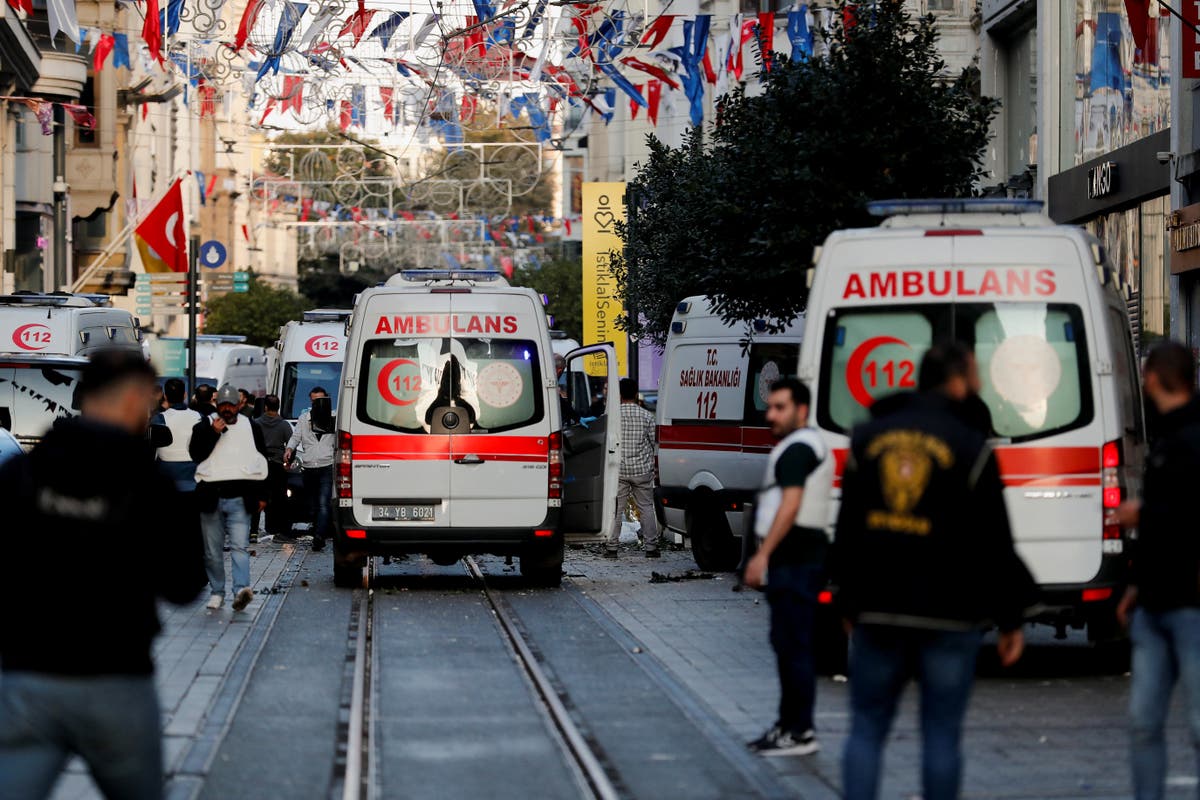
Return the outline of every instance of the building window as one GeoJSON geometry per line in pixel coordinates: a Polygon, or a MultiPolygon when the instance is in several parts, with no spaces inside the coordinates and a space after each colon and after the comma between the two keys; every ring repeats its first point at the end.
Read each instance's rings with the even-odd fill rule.
{"type": "MultiPolygon", "coordinates": [[[[95,116],[98,114],[96,101],[95,82],[95,75],[89,75],[81,93],[78,103],[83,106],[95,116]]],[[[99,143],[96,129],[89,130],[77,124],[74,125],[76,145],[82,147],[98,147],[99,143]]]]}
{"type": "Polygon", "coordinates": [[[1004,111],[1007,173],[1011,176],[1020,174],[1036,163],[1036,154],[1032,152],[1037,122],[1037,45],[1036,28],[1029,27],[1014,35],[1006,44],[1007,65],[1004,92],[1004,111]]]}
{"type": "Polygon", "coordinates": [[[956,0],[927,0],[926,5],[927,12],[932,13],[952,13],[956,11],[956,0]]]}
{"type": "Polygon", "coordinates": [[[102,250],[106,242],[107,234],[107,224],[108,212],[101,208],[91,216],[83,218],[77,218],[74,222],[73,236],[76,249],[85,251],[94,250],[102,250]]]}

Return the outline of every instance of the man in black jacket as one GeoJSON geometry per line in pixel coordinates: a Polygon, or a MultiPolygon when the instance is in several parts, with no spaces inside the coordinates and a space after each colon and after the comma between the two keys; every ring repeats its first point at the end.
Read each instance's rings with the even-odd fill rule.
{"type": "Polygon", "coordinates": [[[1033,580],[1013,548],[996,460],[981,434],[954,412],[969,395],[976,368],[973,353],[958,344],[932,347],[921,365],[920,393],[890,398],[875,410],[882,415],[854,431],[843,483],[842,501],[830,563],[839,608],[852,627],[850,672],[853,721],[842,764],[846,800],[872,800],[877,796],[883,747],[905,684],[913,677],[921,687],[924,800],[950,800],[958,796],[961,773],[960,737],[983,631],[990,623],[1000,627],[1000,657],[1005,666],[1014,663],[1022,653],[1022,618],[1036,598],[1033,580]]]}
{"type": "Polygon", "coordinates": [[[251,515],[265,508],[269,493],[267,453],[263,434],[258,424],[239,413],[240,398],[237,389],[230,384],[224,384],[217,393],[217,413],[210,418],[203,419],[194,427],[189,449],[196,466],[196,501],[201,512],[206,567],[211,589],[208,609],[221,609],[225,597],[224,540],[229,537],[234,595],[232,606],[235,611],[242,611],[254,597],[250,586],[250,571],[248,550],[251,515]]]}
{"type": "Polygon", "coordinates": [[[1195,363],[1191,352],[1181,344],[1166,341],[1152,349],[1144,365],[1144,392],[1157,414],[1156,435],[1148,455],[1141,501],[1131,500],[1120,508],[1121,523],[1139,530],[1131,556],[1131,583],[1116,613],[1129,628],[1133,647],[1130,696],[1132,724],[1132,772],[1136,800],[1160,800],[1164,797],[1167,762],[1164,728],[1176,680],[1183,682],[1193,740],[1200,743],[1200,537],[1196,534],[1195,492],[1200,473],[1200,402],[1195,395],[1195,363]]]}
{"type": "Polygon", "coordinates": [[[46,798],[70,755],[84,759],[101,791],[108,797],[159,799],[163,785],[159,711],[150,645],[159,628],[156,605],[158,597],[179,605],[191,602],[204,587],[204,575],[198,521],[178,494],[173,480],[158,469],[145,431],[153,401],[154,373],[138,354],[118,353],[97,355],[83,371],[78,391],[83,417],[60,420],[30,455],[10,458],[0,470],[0,505],[6,518],[0,529],[0,601],[7,610],[0,622],[0,798],[46,798]],[[50,552],[69,553],[47,566],[50,552]],[[46,570],[53,568],[53,586],[46,587],[46,570]]]}

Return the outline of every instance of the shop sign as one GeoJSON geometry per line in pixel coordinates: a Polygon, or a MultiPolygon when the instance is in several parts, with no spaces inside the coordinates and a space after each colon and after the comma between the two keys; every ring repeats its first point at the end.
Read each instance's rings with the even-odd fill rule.
{"type": "Polygon", "coordinates": [[[1172,212],[1167,218],[1167,230],[1170,239],[1171,253],[1171,272],[1175,274],[1200,269],[1200,204],[1195,204],[1172,212]]]}
{"type": "Polygon", "coordinates": [[[1117,163],[1109,161],[1088,169],[1088,199],[1098,199],[1109,195],[1115,192],[1117,187],[1117,163]]]}

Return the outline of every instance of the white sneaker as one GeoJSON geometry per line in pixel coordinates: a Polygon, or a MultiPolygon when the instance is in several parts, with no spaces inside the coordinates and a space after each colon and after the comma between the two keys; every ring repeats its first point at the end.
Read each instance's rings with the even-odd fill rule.
{"type": "Polygon", "coordinates": [[[220,609],[223,606],[224,598],[223,594],[212,594],[206,606],[207,609],[214,610],[220,609]]]}

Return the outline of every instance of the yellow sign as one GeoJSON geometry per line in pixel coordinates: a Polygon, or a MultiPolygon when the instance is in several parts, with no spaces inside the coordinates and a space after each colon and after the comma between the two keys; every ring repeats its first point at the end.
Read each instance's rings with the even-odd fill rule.
{"type": "MultiPolygon", "coordinates": [[[[616,322],[623,312],[622,304],[616,294],[616,283],[611,270],[612,253],[621,253],[623,244],[616,231],[616,222],[624,218],[625,211],[624,204],[625,184],[620,182],[586,182],[582,184],[583,207],[582,253],[583,261],[582,285],[583,289],[583,345],[612,342],[616,350],[619,375],[628,376],[628,337],[625,331],[616,327],[616,322]]],[[[601,375],[606,373],[602,359],[590,359],[586,369],[590,374],[601,375]]]]}

